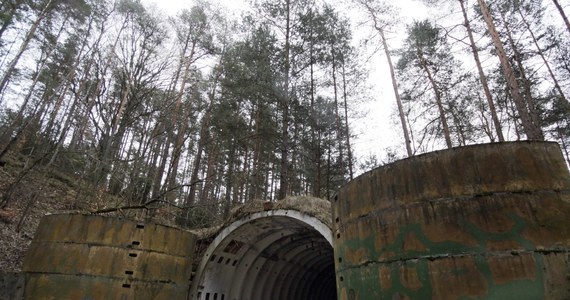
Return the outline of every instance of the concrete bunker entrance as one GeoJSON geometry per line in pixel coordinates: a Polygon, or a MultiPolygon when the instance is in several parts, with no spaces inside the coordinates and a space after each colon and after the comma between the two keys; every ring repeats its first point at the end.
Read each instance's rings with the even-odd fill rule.
{"type": "Polygon", "coordinates": [[[207,249],[196,272],[190,292],[190,299],[209,300],[259,300],[263,299],[286,300],[326,300],[337,299],[331,229],[316,218],[294,210],[270,210],[252,214],[236,221],[222,230],[207,249]]]}
{"type": "Polygon", "coordinates": [[[569,300],[570,294],[567,272],[570,261],[570,201],[570,174],[559,147],[556,143],[518,142],[463,147],[410,158],[367,172],[343,187],[332,202],[306,197],[293,197],[273,203],[253,202],[236,208],[225,227],[193,232],[162,225],[94,215],[70,214],[44,216],[23,262],[25,290],[14,295],[9,289],[9,299],[205,299],[209,300],[308,299],[335,299],[337,291],[341,299],[374,299],[387,298],[436,299],[463,298],[494,299],[499,298],[569,300]],[[335,255],[333,259],[331,226],[333,226],[335,255]]]}

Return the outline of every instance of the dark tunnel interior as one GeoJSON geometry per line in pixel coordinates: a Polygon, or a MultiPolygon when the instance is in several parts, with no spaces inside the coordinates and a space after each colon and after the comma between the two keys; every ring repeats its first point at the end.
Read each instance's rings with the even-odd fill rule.
{"type": "Polygon", "coordinates": [[[212,300],[328,300],[337,299],[334,264],[333,248],[323,235],[306,223],[297,219],[283,216],[252,220],[240,226],[227,235],[211,253],[205,253],[208,260],[200,277],[194,294],[190,295],[191,299],[212,300]]]}

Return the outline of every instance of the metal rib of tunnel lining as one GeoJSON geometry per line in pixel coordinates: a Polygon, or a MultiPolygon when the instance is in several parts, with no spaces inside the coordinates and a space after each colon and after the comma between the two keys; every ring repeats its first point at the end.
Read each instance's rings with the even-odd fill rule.
{"type": "Polygon", "coordinates": [[[332,234],[329,228],[317,219],[294,211],[268,211],[252,215],[227,227],[209,247],[196,275],[190,294],[190,299],[211,300],[260,300],[264,299],[287,300],[327,300],[336,299],[336,291],[333,250],[331,245],[332,234]]]}

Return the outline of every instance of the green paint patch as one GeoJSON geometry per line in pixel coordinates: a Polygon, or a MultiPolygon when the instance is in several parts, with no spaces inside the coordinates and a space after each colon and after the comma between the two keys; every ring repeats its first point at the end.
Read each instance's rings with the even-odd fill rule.
{"type": "MultiPolygon", "coordinates": [[[[429,269],[429,260],[448,259],[453,256],[470,257],[475,261],[476,270],[482,274],[488,290],[482,298],[464,297],[459,299],[540,299],[544,297],[544,263],[542,255],[538,253],[533,253],[535,275],[535,279],[527,279],[513,280],[504,284],[495,284],[488,258],[488,251],[487,246],[488,242],[514,241],[526,251],[531,252],[535,250],[533,243],[525,239],[522,234],[527,225],[526,221],[514,213],[508,217],[515,222],[509,231],[497,233],[485,231],[473,223],[463,220],[460,227],[477,242],[477,245],[466,245],[453,241],[432,242],[423,232],[421,224],[415,223],[404,226],[400,229],[392,244],[384,245],[379,249],[376,247],[374,234],[362,239],[345,240],[341,245],[337,245],[337,254],[343,257],[347,251],[355,252],[363,248],[367,250],[368,257],[363,258],[362,262],[352,265],[345,261],[338,270],[346,280],[340,283],[342,287],[355,290],[360,300],[384,299],[391,299],[396,296],[406,296],[412,299],[432,299],[433,291],[431,273],[438,271],[429,269]],[[406,287],[400,276],[400,270],[405,267],[414,269],[417,274],[415,289],[406,287]],[[422,251],[417,250],[403,251],[406,237],[413,233],[426,249],[422,251]],[[389,288],[380,286],[379,274],[378,270],[381,266],[389,268],[391,279],[389,288]],[[376,294],[375,290],[380,290],[380,295],[376,294]],[[390,259],[381,259],[388,256],[390,259]]],[[[453,276],[464,277],[474,270],[459,266],[446,272],[453,276]]]]}

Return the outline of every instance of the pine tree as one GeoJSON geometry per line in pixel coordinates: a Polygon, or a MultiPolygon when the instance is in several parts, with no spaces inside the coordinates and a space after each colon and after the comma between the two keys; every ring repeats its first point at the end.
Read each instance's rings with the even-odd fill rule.
{"type": "Polygon", "coordinates": [[[395,11],[393,7],[384,1],[380,2],[368,0],[354,0],[358,5],[362,7],[365,12],[372,23],[373,28],[378,32],[384,53],[387,60],[391,78],[393,90],[397,106],[407,152],[408,156],[412,156],[413,152],[411,144],[412,143],[409,132],[401,99],[395,72],[388,43],[387,42],[385,31],[389,30],[393,27],[395,11]]]}
{"type": "Polygon", "coordinates": [[[447,54],[445,49],[442,49],[441,38],[439,30],[426,20],[426,21],[415,22],[408,30],[408,36],[405,43],[405,49],[398,63],[398,68],[403,71],[410,68],[417,67],[422,71],[424,77],[430,85],[438,112],[444,138],[447,147],[452,148],[453,146],[451,138],[451,134],[447,119],[445,106],[444,108],[443,91],[441,85],[437,77],[439,70],[443,69],[442,64],[449,63],[453,61],[447,54]]]}
{"type": "Polygon", "coordinates": [[[502,67],[503,72],[505,76],[507,85],[521,119],[522,125],[527,138],[531,140],[545,140],[539,124],[535,123],[527,106],[527,104],[520,92],[520,88],[518,83],[512,66],[509,61],[495,24],[492,14],[485,0],[478,0],[478,3],[490,34],[502,67]]]}

